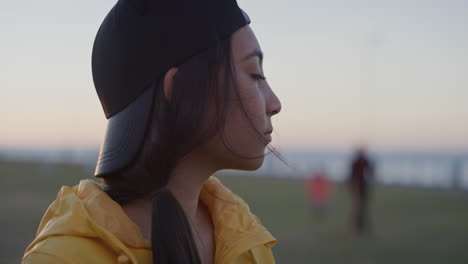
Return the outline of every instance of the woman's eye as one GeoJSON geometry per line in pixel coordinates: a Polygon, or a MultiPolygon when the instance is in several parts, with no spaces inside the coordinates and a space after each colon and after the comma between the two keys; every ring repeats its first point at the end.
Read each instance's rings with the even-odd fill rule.
{"type": "Polygon", "coordinates": [[[251,74],[251,77],[256,80],[266,80],[266,77],[260,74],[251,74]]]}

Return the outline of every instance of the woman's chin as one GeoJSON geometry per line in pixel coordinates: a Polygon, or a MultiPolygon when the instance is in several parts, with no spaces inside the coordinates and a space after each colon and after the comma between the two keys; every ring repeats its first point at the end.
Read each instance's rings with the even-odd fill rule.
{"type": "Polygon", "coordinates": [[[255,159],[249,159],[244,161],[243,164],[242,168],[240,170],[250,171],[254,171],[260,168],[262,165],[264,161],[264,157],[263,156],[255,159]]]}

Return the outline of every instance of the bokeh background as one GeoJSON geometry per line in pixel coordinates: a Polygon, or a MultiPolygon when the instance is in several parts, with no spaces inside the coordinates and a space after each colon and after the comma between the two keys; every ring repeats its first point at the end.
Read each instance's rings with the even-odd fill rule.
{"type": "MultiPolygon", "coordinates": [[[[460,0],[329,1],[301,0],[280,1],[270,0],[238,0],[239,4],[249,15],[265,55],[264,67],[269,83],[282,101],[283,111],[273,119],[273,143],[289,163],[288,167],[272,155],[268,155],[262,168],[255,172],[221,171],[219,178],[248,202],[252,209],[279,240],[274,250],[278,263],[468,263],[468,59],[468,2],[460,0]],[[352,198],[346,183],[354,149],[364,145],[376,168],[369,204],[371,231],[358,236],[351,227],[352,198]],[[307,181],[317,171],[324,173],[331,184],[331,191],[323,214],[318,215],[309,201],[307,181]]],[[[24,250],[33,238],[42,215],[62,185],[74,186],[81,179],[91,177],[106,124],[105,118],[93,86],[91,74],[91,49],[98,27],[116,0],[89,1],[51,0],[37,1],[0,1],[0,201],[0,263],[18,263],[24,250]]]]}

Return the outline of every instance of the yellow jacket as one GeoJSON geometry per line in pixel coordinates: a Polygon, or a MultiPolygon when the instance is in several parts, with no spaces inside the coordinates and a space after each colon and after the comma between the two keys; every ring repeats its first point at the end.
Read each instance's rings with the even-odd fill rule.
{"type": "MultiPolygon", "coordinates": [[[[28,247],[22,260],[23,264],[60,263],[136,263],[144,264],[153,262],[150,242],[142,237],[139,227],[127,216],[119,204],[115,202],[103,191],[98,183],[92,180],[82,180],[79,185],[72,188],[65,186],[61,188],[56,199],[47,210],[41,222],[35,239],[28,247]]],[[[214,263],[218,264],[261,263],[269,264],[275,262],[270,248],[276,244],[276,240],[261,224],[256,216],[251,213],[247,204],[227,188],[216,178],[212,176],[205,183],[200,194],[200,199],[210,210],[214,227],[216,249],[214,263]]]]}

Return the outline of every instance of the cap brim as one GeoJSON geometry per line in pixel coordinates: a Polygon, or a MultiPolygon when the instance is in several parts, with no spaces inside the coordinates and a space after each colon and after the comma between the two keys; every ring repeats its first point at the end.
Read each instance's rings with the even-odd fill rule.
{"type": "Polygon", "coordinates": [[[94,175],[98,177],[123,169],[132,162],[137,155],[143,142],[148,123],[149,116],[151,111],[155,88],[152,84],[137,99],[121,111],[109,118],[106,131],[104,142],[101,147],[94,175]]]}

